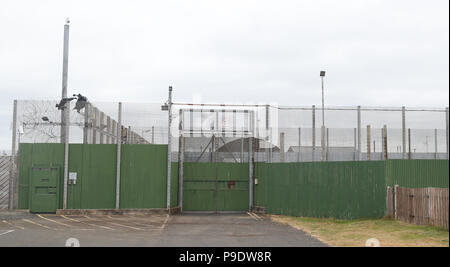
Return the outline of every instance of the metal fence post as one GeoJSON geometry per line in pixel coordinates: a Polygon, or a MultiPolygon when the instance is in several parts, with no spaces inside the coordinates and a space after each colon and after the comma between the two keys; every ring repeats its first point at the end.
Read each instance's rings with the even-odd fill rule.
{"type": "Polygon", "coordinates": [[[68,103],[65,103],[65,110],[68,112],[64,112],[65,116],[65,121],[64,130],[65,134],[64,139],[64,173],[63,198],[63,209],[67,209],[67,191],[68,175],[69,169],[68,171],[69,157],[69,143],[70,121],[69,114],[70,106],[70,102],[66,102],[68,103]]]}
{"type": "Polygon", "coordinates": [[[358,155],[357,159],[358,161],[361,160],[361,106],[358,106],[357,109],[357,144],[358,155]]]}
{"type": "MultiPolygon", "coordinates": [[[[68,70],[68,66],[69,44],[69,38],[70,26],[68,21],[66,19],[66,22],[64,26],[64,30],[63,53],[63,61],[62,84],[62,100],[66,98],[67,98],[67,92],[68,70]]],[[[60,141],[61,143],[65,143],[66,137],[66,128],[68,127],[68,123],[66,121],[67,114],[70,113],[70,101],[68,105],[69,107],[68,109],[66,104],[63,109],[61,111],[61,126],[60,128],[61,132],[60,137],[60,141]]]]}
{"type": "Polygon", "coordinates": [[[280,140],[279,143],[280,141],[280,162],[285,162],[285,133],[283,132],[281,132],[279,136],[280,140]]]}
{"type": "MultiPolygon", "coordinates": [[[[253,149],[253,145],[252,147],[253,139],[251,135],[249,138],[249,151],[248,155],[249,167],[249,211],[251,211],[253,206],[253,163],[253,159],[252,155],[253,149]]],[[[252,135],[254,135],[254,128],[253,131],[252,135]]]]}
{"type": "Polygon", "coordinates": [[[98,110],[95,106],[91,111],[93,116],[93,120],[91,124],[92,130],[92,144],[96,144],[97,142],[97,134],[98,130],[97,128],[98,112],[97,112],[98,110]]]}
{"type": "Polygon", "coordinates": [[[270,111],[269,109],[269,105],[266,105],[265,108],[266,117],[265,120],[265,130],[266,138],[265,136],[266,143],[269,147],[268,146],[265,155],[266,153],[266,162],[269,162],[270,155],[270,151],[269,149],[271,148],[270,138],[269,131],[269,122],[270,124],[269,118],[270,114],[269,116],[270,111]]]}
{"type": "Polygon", "coordinates": [[[446,142],[447,152],[446,150],[447,154],[447,159],[449,159],[449,108],[447,107],[445,112],[446,120],[446,142]]]}
{"type": "Polygon", "coordinates": [[[84,110],[84,120],[83,137],[83,144],[87,144],[88,143],[88,139],[89,123],[89,107],[90,105],[88,101],[85,105],[84,110]]]}
{"type": "Polygon", "coordinates": [[[183,211],[183,174],[184,152],[184,121],[184,116],[183,109],[180,109],[179,112],[179,152],[178,173],[178,205],[180,209],[180,211],[183,211]]]}
{"type": "Polygon", "coordinates": [[[367,125],[367,160],[371,160],[371,126],[369,125],[367,125]]]}
{"type": "Polygon", "coordinates": [[[353,158],[356,162],[357,156],[357,128],[354,128],[354,147],[353,158]]]}
{"type": "Polygon", "coordinates": [[[272,163],[273,161],[273,137],[272,135],[273,129],[271,126],[269,129],[270,134],[269,139],[270,140],[269,145],[270,145],[269,152],[269,162],[272,163]]]}
{"type": "Polygon", "coordinates": [[[327,162],[329,159],[329,128],[326,128],[326,156],[325,158],[327,162]]]}
{"type": "Polygon", "coordinates": [[[405,159],[406,159],[406,109],[403,105],[402,110],[402,158],[405,159]]]}
{"type": "Polygon", "coordinates": [[[408,159],[412,159],[411,143],[411,130],[412,129],[408,128],[408,159]]]}
{"type": "Polygon", "coordinates": [[[116,193],[115,204],[115,208],[118,209],[120,208],[120,183],[121,175],[120,177],[121,165],[121,154],[122,134],[122,104],[120,101],[118,104],[118,116],[117,129],[117,133],[118,133],[116,141],[117,141],[117,150],[116,171],[116,193]]]}
{"type": "Polygon", "coordinates": [[[326,146],[325,142],[326,136],[326,129],[324,125],[322,125],[321,130],[321,153],[322,151],[321,156],[321,160],[324,161],[325,161],[326,157],[326,146]]]}
{"type": "Polygon", "coordinates": [[[301,160],[301,128],[298,128],[298,162],[302,161],[301,160]]]}
{"type": "Polygon", "coordinates": [[[435,147],[434,159],[438,159],[438,143],[437,145],[438,141],[438,131],[436,128],[434,131],[434,149],[435,147]]]}
{"type": "Polygon", "coordinates": [[[316,144],[315,140],[316,136],[315,132],[316,128],[315,123],[315,105],[313,105],[312,108],[312,161],[315,161],[315,154],[316,144]]]}
{"type": "Polygon", "coordinates": [[[15,175],[15,168],[16,146],[17,124],[17,100],[14,100],[13,107],[13,117],[12,138],[12,146],[10,162],[10,167],[9,188],[8,195],[9,199],[9,203],[8,207],[10,210],[13,209],[14,205],[14,187],[15,183],[14,179],[15,175]]]}
{"type": "Polygon", "coordinates": [[[171,204],[170,199],[171,201],[171,162],[172,164],[171,157],[171,132],[172,112],[172,86],[169,86],[168,110],[168,148],[167,169],[167,209],[170,209],[171,204]]]}
{"type": "Polygon", "coordinates": [[[387,160],[388,158],[388,144],[387,129],[387,125],[384,125],[383,130],[383,145],[384,159],[387,160]]]}

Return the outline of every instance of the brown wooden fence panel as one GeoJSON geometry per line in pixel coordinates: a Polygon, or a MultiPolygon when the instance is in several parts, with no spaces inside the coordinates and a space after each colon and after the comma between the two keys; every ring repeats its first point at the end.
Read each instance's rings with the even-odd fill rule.
{"type": "Polygon", "coordinates": [[[430,224],[436,226],[448,228],[449,226],[449,190],[444,188],[430,188],[430,224]]]}
{"type": "Polygon", "coordinates": [[[440,227],[449,228],[449,188],[410,188],[396,187],[395,191],[394,202],[389,197],[389,193],[392,189],[388,187],[388,195],[387,199],[388,203],[388,214],[395,213],[395,218],[406,222],[421,225],[431,225],[440,227]]]}

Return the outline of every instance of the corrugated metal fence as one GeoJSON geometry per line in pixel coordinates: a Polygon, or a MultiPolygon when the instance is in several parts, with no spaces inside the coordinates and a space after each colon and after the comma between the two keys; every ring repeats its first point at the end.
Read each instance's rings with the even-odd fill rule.
{"type": "Polygon", "coordinates": [[[6,209],[8,208],[9,196],[9,181],[10,175],[9,170],[10,172],[11,157],[9,156],[0,156],[0,209],[6,209]]]}
{"type": "MultiPolygon", "coordinates": [[[[255,189],[255,205],[266,208],[267,213],[312,217],[330,217],[348,219],[378,217],[382,217],[386,214],[393,214],[394,210],[393,204],[394,200],[392,185],[396,184],[405,187],[434,187],[447,188],[447,199],[439,188],[429,189],[432,194],[438,194],[434,203],[430,208],[434,210],[433,216],[439,216],[435,219],[431,218],[433,225],[440,225],[436,221],[445,221],[445,214],[441,210],[446,208],[448,217],[448,185],[449,181],[448,160],[389,160],[383,161],[328,162],[292,163],[257,163],[255,177],[258,182],[255,189]]],[[[418,193],[416,199],[420,199],[420,193],[418,193]]],[[[415,204],[416,209],[421,204],[415,204]]]]}
{"type": "Polygon", "coordinates": [[[387,176],[387,185],[393,187],[396,185],[409,188],[419,188],[430,187],[445,188],[449,187],[449,160],[389,160],[386,162],[387,176]]]}
{"type": "Polygon", "coordinates": [[[384,216],[386,203],[385,161],[362,161],[360,162],[322,162],[300,163],[258,163],[256,170],[256,177],[258,181],[255,191],[255,201],[257,206],[265,207],[268,213],[310,217],[332,217],[340,219],[373,218],[384,216]]]}
{"type": "MultiPolygon", "coordinates": [[[[115,209],[116,155],[116,145],[110,144],[70,144],[69,157],[69,172],[77,172],[77,184],[68,184],[67,208],[72,209],[115,209]]],[[[120,208],[166,208],[167,145],[139,145],[123,144],[121,152],[121,163],[120,208]]],[[[64,144],[20,144],[19,157],[19,209],[29,209],[30,181],[30,168],[35,165],[50,165],[63,166],[64,152],[64,144]]],[[[177,163],[172,163],[172,170],[171,206],[177,206],[178,178],[177,163]]],[[[62,194],[60,194],[59,207],[62,208],[62,194]]],[[[60,176],[62,180],[62,167],[60,176]]]]}

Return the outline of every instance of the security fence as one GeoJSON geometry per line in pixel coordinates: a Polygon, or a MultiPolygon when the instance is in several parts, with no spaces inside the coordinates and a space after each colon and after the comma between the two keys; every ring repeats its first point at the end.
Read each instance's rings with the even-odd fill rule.
{"type": "MultiPolygon", "coordinates": [[[[162,103],[86,102],[81,109],[75,101],[67,103],[67,112],[58,109],[56,100],[22,100],[14,102],[12,157],[16,162],[19,143],[64,143],[65,136],[70,144],[116,144],[116,156],[120,154],[121,145],[148,144],[168,144],[168,175],[173,171],[180,171],[182,176],[183,163],[220,162],[226,163],[344,161],[372,161],[392,159],[448,159],[449,143],[449,133],[448,108],[420,108],[344,107],[327,107],[322,109],[315,106],[305,107],[283,106],[271,104],[200,104],[171,102],[162,103]],[[179,163],[177,170],[172,170],[172,163],[179,163]]],[[[12,206],[17,207],[18,170],[11,165],[11,187],[15,193],[12,206]]],[[[248,175],[252,176],[253,167],[250,163],[248,175]]],[[[63,159],[65,170],[69,160],[63,159]]],[[[68,180],[68,172],[63,175],[68,180]]]]}

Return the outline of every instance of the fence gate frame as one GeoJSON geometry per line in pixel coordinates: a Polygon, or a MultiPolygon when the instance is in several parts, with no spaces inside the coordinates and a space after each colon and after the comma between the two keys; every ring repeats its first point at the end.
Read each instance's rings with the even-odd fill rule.
{"type": "MultiPolygon", "coordinates": [[[[248,109],[236,109],[226,108],[226,105],[221,105],[222,109],[217,109],[213,108],[209,109],[204,109],[202,104],[202,108],[179,108],[179,134],[178,169],[179,170],[178,177],[178,205],[180,209],[180,213],[184,211],[183,206],[183,193],[184,187],[183,183],[184,181],[183,168],[185,148],[185,141],[186,135],[193,136],[196,134],[207,134],[211,135],[211,142],[217,143],[219,139],[215,137],[221,136],[221,137],[231,133],[233,136],[237,136],[242,133],[242,137],[246,137],[249,138],[248,146],[249,146],[248,160],[249,166],[249,196],[248,211],[252,210],[254,203],[254,177],[253,173],[254,167],[254,163],[252,143],[251,139],[255,137],[255,111],[248,109]],[[226,113],[233,113],[233,129],[231,132],[224,129],[208,129],[194,130],[192,123],[192,117],[194,112],[215,113],[217,119],[220,113],[224,117],[226,113]],[[240,131],[236,130],[236,113],[243,113],[248,115],[248,128],[240,131]],[[191,119],[189,127],[185,127],[184,116],[188,111],[191,115],[191,119]]],[[[215,153],[214,157],[214,161],[217,165],[217,156],[215,153]]]]}

